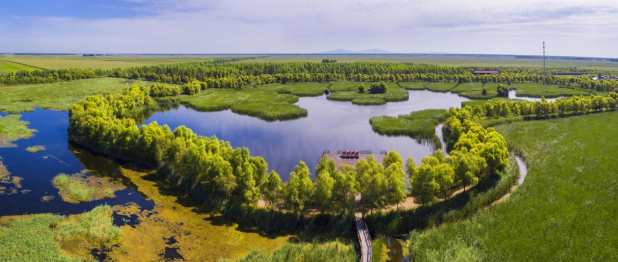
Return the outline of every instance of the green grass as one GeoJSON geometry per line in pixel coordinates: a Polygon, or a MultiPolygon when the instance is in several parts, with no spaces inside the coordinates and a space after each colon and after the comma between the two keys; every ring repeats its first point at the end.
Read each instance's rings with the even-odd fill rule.
{"type": "Polygon", "coordinates": [[[374,131],[383,135],[398,135],[409,136],[416,139],[431,139],[435,137],[435,126],[445,119],[446,110],[438,109],[430,109],[414,112],[408,115],[399,115],[398,117],[384,116],[372,117],[369,121],[374,131]]]}
{"type": "Polygon", "coordinates": [[[472,261],[618,261],[618,227],[614,226],[618,209],[618,199],[615,195],[618,190],[618,169],[614,152],[618,152],[618,143],[611,143],[618,134],[614,124],[618,121],[618,112],[611,112],[539,121],[522,121],[496,127],[506,138],[509,148],[522,154],[529,168],[527,177],[507,201],[493,206],[479,213],[471,219],[413,235],[411,251],[414,261],[462,261],[466,258],[472,261]]]}
{"type": "Polygon", "coordinates": [[[52,181],[53,185],[59,190],[59,194],[65,202],[76,203],[88,202],[105,198],[113,198],[115,191],[126,188],[121,183],[113,181],[108,178],[95,176],[86,176],[84,171],[80,173],[69,175],[63,173],[54,177],[52,181]]]}
{"type": "Polygon", "coordinates": [[[224,58],[230,56],[195,56],[191,55],[181,56],[164,56],[136,55],[119,55],[100,57],[84,57],[80,55],[37,55],[33,56],[21,55],[16,56],[2,57],[1,59],[28,65],[38,68],[53,69],[79,68],[84,69],[88,68],[95,69],[99,68],[104,69],[110,69],[163,64],[169,64],[186,62],[207,61],[215,58],[224,58]]]}
{"type": "Polygon", "coordinates": [[[259,89],[273,91],[282,94],[290,94],[302,97],[305,96],[318,96],[323,95],[325,90],[329,87],[329,84],[323,83],[295,83],[281,84],[277,83],[275,84],[271,84],[258,86],[259,89]]]}
{"type": "Polygon", "coordinates": [[[41,68],[34,67],[27,65],[10,61],[0,59],[0,75],[10,73],[14,73],[20,71],[31,71],[40,70],[41,68]]]}
{"type": "Polygon", "coordinates": [[[20,139],[26,139],[32,137],[34,132],[36,132],[36,130],[28,128],[29,122],[21,121],[21,115],[9,115],[4,117],[0,116],[0,148],[5,147],[12,147],[15,145],[11,143],[20,139]]]}
{"type": "Polygon", "coordinates": [[[98,206],[91,211],[80,215],[75,215],[68,217],[57,215],[47,214],[7,217],[0,218],[0,261],[92,261],[93,257],[89,253],[89,248],[100,248],[99,243],[111,243],[120,236],[120,229],[113,225],[112,209],[108,206],[98,206]],[[80,255],[62,248],[84,249],[80,255]]]}
{"type": "Polygon", "coordinates": [[[344,262],[359,261],[353,245],[349,244],[345,244],[338,242],[331,242],[322,244],[315,243],[311,244],[289,243],[269,254],[259,250],[255,250],[246,256],[235,261],[238,262],[259,262],[263,261],[276,262],[299,261],[308,262],[319,262],[323,261],[344,262]]]}
{"type": "Polygon", "coordinates": [[[426,89],[426,85],[430,84],[432,82],[399,82],[398,84],[403,88],[407,90],[424,90],[426,89]]]}
{"type": "Polygon", "coordinates": [[[457,93],[461,96],[467,97],[471,99],[490,99],[495,97],[498,95],[497,90],[498,83],[488,83],[484,85],[484,87],[487,91],[487,95],[483,95],[482,91],[483,91],[483,83],[463,83],[456,86],[451,92],[457,93]]]}
{"type": "Polygon", "coordinates": [[[385,237],[380,235],[379,237],[373,238],[371,242],[372,246],[372,261],[380,262],[383,261],[387,261],[388,259],[388,253],[384,252],[386,248],[385,241],[385,237]],[[386,255],[386,257],[383,256],[386,255]]]}
{"type": "Polygon", "coordinates": [[[455,88],[457,85],[457,83],[446,83],[438,82],[435,82],[425,85],[426,89],[436,92],[448,92],[455,88]]]}
{"type": "Polygon", "coordinates": [[[25,150],[32,153],[37,153],[37,152],[46,150],[47,149],[43,146],[41,145],[37,145],[35,146],[27,147],[25,150]]]}
{"type": "Polygon", "coordinates": [[[582,89],[574,88],[564,88],[557,85],[546,85],[534,83],[518,83],[511,86],[516,89],[517,96],[539,97],[552,98],[562,96],[590,95],[590,91],[582,89]]]}
{"type": "Polygon", "coordinates": [[[224,89],[208,89],[203,91],[198,94],[191,96],[184,95],[175,97],[167,97],[162,99],[167,100],[180,100],[185,104],[197,110],[204,111],[218,111],[230,109],[235,113],[253,116],[269,121],[293,119],[303,117],[307,115],[307,110],[292,104],[298,102],[298,96],[287,94],[281,94],[271,91],[267,91],[253,88],[240,90],[224,89]]]}
{"type": "MultiPolygon", "coordinates": [[[[61,110],[68,110],[69,106],[84,99],[88,96],[106,93],[121,93],[126,86],[125,84],[128,80],[113,78],[96,78],[92,79],[87,79],[48,84],[21,85],[11,86],[0,86],[0,111],[11,113],[17,113],[27,111],[33,111],[35,107],[46,109],[61,110]]],[[[129,83],[149,86],[153,83],[146,81],[135,81],[129,81],[129,83]]]]}
{"type": "Polygon", "coordinates": [[[461,102],[461,106],[463,107],[468,106],[474,107],[475,106],[485,106],[485,104],[492,102],[502,101],[503,102],[520,102],[525,100],[517,99],[512,99],[501,97],[495,97],[490,100],[477,100],[465,101],[461,102]]]}
{"type": "MultiPolygon", "coordinates": [[[[409,99],[409,94],[406,90],[391,82],[387,83],[389,92],[381,94],[358,93],[358,87],[361,83],[351,82],[338,82],[331,85],[331,91],[334,92],[327,96],[327,99],[337,101],[350,101],[355,104],[360,105],[381,105],[390,102],[405,101],[409,99]],[[332,90],[336,83],[337,85],[337,91],[332,90]],[[356,83],[353,90],[353,86],[349,83],[356,83]],[[340,91],[350,89],[355,91],[340,91]]],[[[367,88],[370,85],[366,84],[367,88]]]]}

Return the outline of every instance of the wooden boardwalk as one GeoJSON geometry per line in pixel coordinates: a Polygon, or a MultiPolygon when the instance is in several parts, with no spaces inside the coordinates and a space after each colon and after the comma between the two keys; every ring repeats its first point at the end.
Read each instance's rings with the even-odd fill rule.
{"type": "Polygon", "coordinates": [[[372,247],[371,238],[368,231],[366,224],[363,219],[362,215],[360,216],[355,216],[355,222],[358,239],[359,239],[361,254],[360,262],[372,262],[372,247]]]}

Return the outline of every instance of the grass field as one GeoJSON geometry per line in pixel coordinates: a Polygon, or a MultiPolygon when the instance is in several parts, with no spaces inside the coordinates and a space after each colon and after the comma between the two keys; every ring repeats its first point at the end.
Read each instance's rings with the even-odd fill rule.
{"type": "Polygon", "coordinates": [[[10,61],[4,60],[0,57],[0,75],[1,75],[9,73],[14,73],[18,71],[30,71],[39,70],[42,68],[39,68],[23,64],[10,61]]]}
{"type": "Polygon", "coordinates": [[[539,97],[543,96],[546,98],[553,98],[561,96],[589,95],[590,91],[582,89],[563,88],[557,85],[546,85],[534,83],[518,83],[511,86],[517,90],[517,96],[539,97]]]}
{"type": "Polygon", "coordinates": [[[617,221],[615,215],[618,211],[618,166],[613,152],[618,151],[618,143],[611,143],[618,133],[614,127],[618,119],[618,112],[612,112],[540,121],[525,121],[498,126],[497,130],[505,136],[509,147],[523,156],[529,168],[525,181],[506,201],[490,207],[468,220],[447,225],[427,231],[412,234],[410,250],[414,261],[617,261],[618,259],[618,227],[613,226],[617,221]]]}
{"type": "Polygon", "coordinates": [[[398,84],[403,88],[407,90],[424,90],[426,89],[426,85],[430,84],[432,82],[399,82],[398,84]]]}
{"type": "MultiPolygon", "coordinates": [[[[46,84],[23,85],[11,86],[0,86],[0,111],[11,113],[15,113],[27,111],[33,111],[34,107],[57,110],[68,110],[69,106],[91,95],[107,93],[120,93],[126,86],[127,80],[114,78],[97,78],[93,79],[87,79],[56,83],[46,84]]],[[[136,80],[128,83],[150,86],[152,82],[136,80]]]]}
{"type": "MultiPolygon", "coordinates": [[[[256,59],[251,61],[258,62],[283,62],[298,61],[321,62],[323,58],[334,59],[340,62],[373,61],[402,62],[407,62],[431,64],[435,64],[449,66],[466,66],[489,67],[517,67],[540,68],[544,67],[542,59],[494,58],[484,57],[448,56],[426,56],[404,55],[337,55],[323,54],[325,55],[285,56],[277,56],[275,55],[256,59]]],[[[618,70],[618,63],[599,61],[584,61],[560,59],[547,59],[547,67],[575,67],[587,69],[593,68],[604,70],[618,70]]],[[[250,61],[241,61],[245,63],[250,61]]]]}
{"type": "Polygon", "coordinates": [[[52,69],[80,68],[84,69],[88,68],[95,69],[99,68],[104,69],[124,68],[128,67],[178,63],[184,62],[205,61],[215,58],[223,58],[231,56],[199,56],[187,55],[175,56],[163,55],[159,56],[145,55],[120,55],[96,57],[86,57],[79,55],[19,55],[15,56],[0,57],[0,69],[2,69],[2,62],[11,61],[39,68],[52,69]]]}
{"type": "MultiPolygon", "coordinates": [[[[372,84],[369,82],[357,82],[345,81],[341,81],[339,82],[334,82],[330,83],[330,91],[332,92],[347,91],[356,91],[357,93],[359,85],[364,85],[366,89],[367,88],[372,84]]],[[[397,84],[393,83],[387,83],[389,87],[393,87],[397,84]]]]}
{"type": "Polygon", "coordinates": [[[512,99],[501,97],[495,97],[489,100],[481,100],[463,101],[461,104],[462,107],[469,106],[473,106],[471,107],[478,106],[484,106],[486,103],[499,101],[506,102],[520,102],[525,100],[516,99],[512,99]]]}

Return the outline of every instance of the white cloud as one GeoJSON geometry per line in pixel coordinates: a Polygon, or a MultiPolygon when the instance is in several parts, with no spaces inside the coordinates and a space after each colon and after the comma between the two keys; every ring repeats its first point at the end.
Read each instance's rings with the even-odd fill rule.
{"type": "Polygon", "coordinates": [[[346,0],[260,0],[195,1],[183,0],[124,0],[143,4],[140,11],[153,15],[119,19],[83,19],[51,17],[27,20],[16,19],[14,29],[0,37],[0,49],[9,52],[111,52],[134,53],[269,53],[316,52],[338,48],[355,49],[377,48],[406,53],[424,52],[530,54],[538,52],[538,44],[544,40],[550,42],[555,55],[568,55],[618,57],[618,52],[612,44],[617,38],[614,34],[618,29],[618,2],[605,0],[582,2],[573,0],[557,1],[515,0],[510,1],[482,0],[371,0],[356,1],[346,0]]]}

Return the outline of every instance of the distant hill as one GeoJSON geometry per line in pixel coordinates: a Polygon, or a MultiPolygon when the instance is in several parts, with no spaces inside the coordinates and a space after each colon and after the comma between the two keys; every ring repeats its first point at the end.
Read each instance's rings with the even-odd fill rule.
{"type": "Polygon", "coordinates": [[[334,50],[322,52],[319,54],[392,54],[392,52],[384,50],[376,49],[368,49],[359,51],[355,51],[343,49],[338,49],[334,50]]]}

